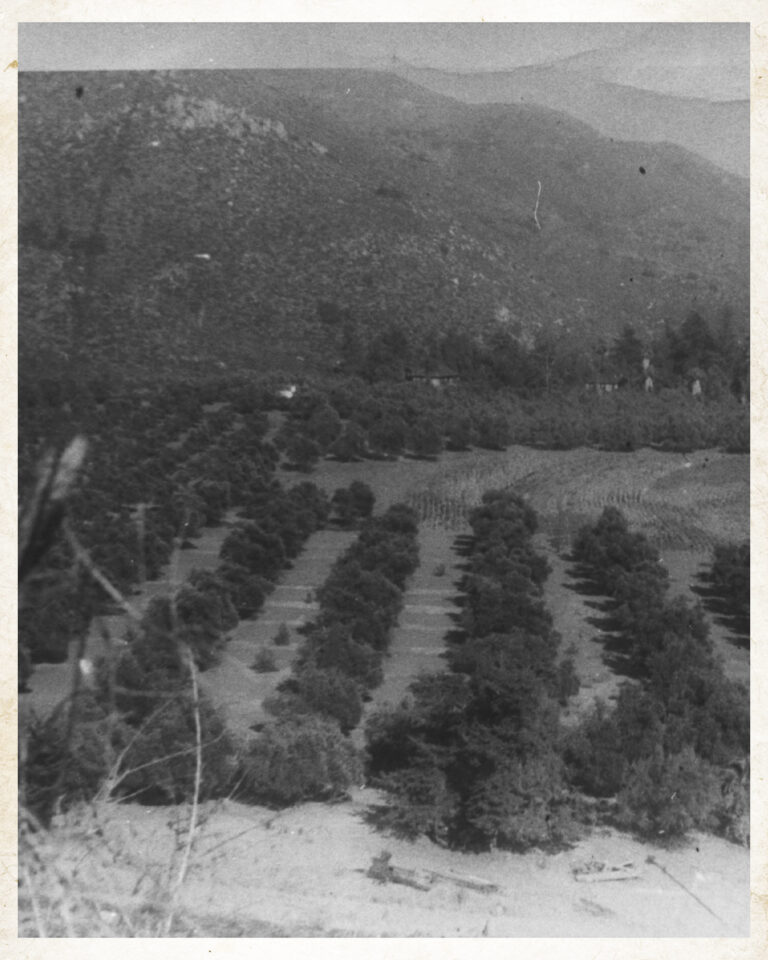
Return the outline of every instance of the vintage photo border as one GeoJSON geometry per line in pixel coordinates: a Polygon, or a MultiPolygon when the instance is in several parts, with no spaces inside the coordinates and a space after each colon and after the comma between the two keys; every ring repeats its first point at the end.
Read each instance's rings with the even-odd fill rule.
{"type": "Polygon", "coordinates": [[[4,4],[0,21],[0,126],[2,243],[0,247],[0,362],[4,397],[0,419],[0,555],[5,601],[0,608],[0,637],[5,668],[0,675],[0,954],[9,958],[170,957],[306,957],[345,956],[437,958],[517,956],[559,958],[747,958],[763,956],[768,948],[768,823],[765,778],[768,774],[768,657],[761,629],[768,620],[768,601],[763,587],[768,559],[765,541],[768,493],[765,419],[768,409],[768,333],[768,163],[768,8],[762,0],[686,0],[664,3],[651,0],[574,0],[431,3],[396,2],[385,5],[356,2],[313,3],[305,2],[261,3],[245,0],[218,5],[207,0],[117,0],[111,4],[35,0],[4,4]],[[16,784],[17,706],[15,666],[16,609],[16,330],[17,34],[17,23],[35,20],[99,22],[240,21],[458,21],[595,21],[748,21],[751,25],[751,251],[752,381],[751,512],[752,537],[761,549],[752,549],[753,625],[751,696],[752,722],[752,762],[751,935],[749,939],[662,939],[440,940],[411,939],[383,940],[186,940],[175,948],[161,940],[17,940],[16,784]]]}

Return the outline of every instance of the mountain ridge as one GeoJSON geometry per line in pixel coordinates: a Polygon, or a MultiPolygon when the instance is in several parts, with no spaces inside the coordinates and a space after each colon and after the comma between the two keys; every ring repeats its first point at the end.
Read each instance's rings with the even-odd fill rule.
{"type": "Polygon", "coordinates": [[[336,304],[338,316],[352,317],[362,333],[393,321],[405,324],[417,337],[458,324],[481,334],[505,319],[532,334],[555,324],[581,329],[592,338],[610,336],[628,322],[648,331],[693,309],[732,312],[743,326],[747,308],[748,196],[743,182],[697,161],[683,150],[656,144],[612,143],[567,115],[529,105],[468,105],[373,71],[250,71],[29,75],[20,77],[20,159],[21,313],[26,338],[64,336],[43,317],[39,276],[47,270],[52,287],[69,284],[64,313],[88,299],[109,321],[103,329],[143,362],[209,351],[228,362],[244,362],[266,338],[306,345],[330,360],[337,350],[338,332],[318,319],[318,302],[336,304]],[[533,215],[538,181],[542,182],[538,230],[533,215]]]}
{"type": "Polygon", "coordinates": [[[748,27],[744,23],[738,32],[733,24],[683,24],[667,23],[663,25],[651,25],[616,45],[599,47],[549,61],[544,65],[620,85],[680,97],[693,97],[711,101],[743,100],[749,98],[748,27]],[[717,35],[718,41],[713,43],[713,29],[717,35]]]}
{"type": "Polygon", "coordinates": [[[656,142],[667,140],[688,149],[732,174],[745,178],[749,176],[749,99],[711,101],[704,98],[685,98],[598,79],[563,68],[556,60],[553,64],[522,67],[509,71],[491,71],[480,73],[450,73],[429,68],[398,67],[398,73],[415,83],[463,102],[478,103],[506,103],[531,102],[563,112],[585,123],[608,138],[656,142]]]}

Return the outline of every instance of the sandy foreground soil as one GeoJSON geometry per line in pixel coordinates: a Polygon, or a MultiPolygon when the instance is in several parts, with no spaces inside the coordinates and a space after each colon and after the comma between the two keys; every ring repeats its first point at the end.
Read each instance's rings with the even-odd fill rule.
{"type": "MultiPolygon", "coordinates": [[[[279,813],[230,801],[206,805],[179,901],[179,936],[632,937],[736,937],[749,935],[749,851],[715,838],[699,836],[673,851],[651,847],[615,831],[599,830],[558,854],[455,854],[422,839],[412,843],[380,834],[366,820],[366,814],[383,798],[361,784],[348,801],[334,805],[304,804],[279,813]],[[376,882],[365,875],[372,858],[387,849],[397,867],[473,875],[498,885],[496,893],[481,893],[441,877],[426,891],[376,882]],[[608,865],[634,864],[635,879],[592,883],[576,881],[573,869],[593,858],[608,865]]],[[[595,612],[575,589],[567,547],[578,526],[612,502],[662,549],[676,592],[689,591],[714,542],[748,537],[749,458],[702,452],[686,457],[643,450],[633,454],[609,454],[586,450],[559,452],[514,448],[502,454],[456,454],[442,460],[365,464],[322,463],[312,478],[330,492],[358,477],[373,486],[379,509],[403,499],[421,510],[421,565],[410,582],[385,669],[385,681],[366,710],[399,701],[418,672],[443,669],[444,633],[455,626],[456,536],[466,530],[466,513],[486,488],[515,486],[529,496],[542,521],[536,545],[547,553],[553,569],[546,598],[566,649],[572,647],[583,687],[563,717],[571,723],[596,700],[614,697],[621,680],[604,664],[601,632],[590,621],[595,612]]],[[[152,908],[177,858],[188,810],[105,804],[94,810],[73,811],[58,822],[40,856],[75,874],[71,880],[88,897],[97,891],[101,900],[90,935],[125,936],[125,906],[152,908]]],[[[349,537],[321,530],[310,541],[257,620],[243,622],[234,632],[225,663],[205,679],[208,691],[241,734],[264,716],[261,703],[287,671],[298,644],[294,628],[314,612],[310,590],[319,586],[349,537]],[[276,648],[280,671],[259,676],[248,669],[258,647],[268,643],[282,621],[294,635],[289,648],[276,648]]],[[[40,665],[33,676],[26,704],[48,703],[67,688],[66,665],[40,665]]],[[[748,680],[748,648],[714,624],[713,633],[731,677],[748,680]]],[[[221,531],[206,531],[197,548],[182,555],[185,567],[215,565],[221,531]]]]}
{"type": "MultiPolygon", "coordinates": [[[[744,937],[749,931],[748,852],[716,838],[696,836],[682,849],[666,850],[640,844],[628,836],[607,830],[596,832],[573,847],[557,854],[495,852],[472,855],[451,853],[423,839],[412,843],[377,834],[365,821],[366,812],[382,798],[372,789],[359,789],[348,802],[331,805],[309,803],[279,812],[228,801],[205,806],[188,873],[178,898],[179,936],[511,937],[744,937]],[[386,849],[396,866],[441,874],[428,891],[378,882],[365,875],[372,859],[386,849]],[[634,879],[590,883],[578,881],[573,871],[592,859],[611,865],[633,864],[634,879]],[[492,893],[459,886],[451,876],[480,878],[498,886],[492,893]]],[[[126,935],[123,917],[128,906],[134,919],[142,909],[151,914],[178,858],[185,817],[178,810],[127,805],[105,805],[93,812],[76,811],[60,821],[55,836],[57,868],[66,874],[82,902],[100,904],[92,936],[126,935]]]]}

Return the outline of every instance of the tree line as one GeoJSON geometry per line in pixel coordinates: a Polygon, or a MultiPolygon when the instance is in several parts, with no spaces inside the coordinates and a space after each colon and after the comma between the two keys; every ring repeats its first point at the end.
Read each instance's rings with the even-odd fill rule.
{"type": "Polygon", "coordinates": [[[523,395],[563,394],[597,380],[611,381],[630,389],[643,389],[650,374],[654,390],[689,388],[694,380],[700,380],[704,395],[713,400],[746,397],[749,387],[749,341],[727,308],[710,320],[700,309],[693,309],[680,321],[668,320],[649,332],[626,323],[614,337],[592,330],[588,323],[554,323],[527,328],[523,321],[496,323],[479,333],[458,324],[415,337],[411,329],[395,322],[385,325],[372,337],[363,337],[352,317],[346,316],[338,335],[341,362],[346,372],[371,382],[403,379],[410,373],[430,375],[446,368],[471,384],[512,389],[523,395]]]}

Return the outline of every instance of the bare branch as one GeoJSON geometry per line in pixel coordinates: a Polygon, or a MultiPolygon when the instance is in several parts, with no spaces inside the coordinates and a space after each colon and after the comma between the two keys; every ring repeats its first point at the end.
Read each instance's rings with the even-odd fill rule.
{"type": "Polygon", "coordinates": [[[120,605],[129,616],[137,622],[141,621],[141,615],[137,609],[130,604],[120,592],[95,565],[90,555],[80,542],[69,524],[65,522],[63,526],[65,538],[73,551],[75,558],[114,601],[120,605]]]}
{"type": "Polygon", "coordinates": [[[197,679],[197,671],[191,650],[187,646],[186,651],[193,693],[193,701],[196,737],[196,766],[194,791],[190,821],[185,848],[177,879],[171,892],[170,905],[165,926],[165,936],[170,935],[175,911],[174,907],[176,898],[187,873],[193,843],[196,831],[202,773],[202,736],[200,714],[199,689],[197,679]]]}
{"type": "Polygon", "coordinates": [[[37,466],[37,480],[35,488],[20,520],[19,529],[19,557],[18,578],[21,583],[41,558],[51,544],[55,533],[63,518],[65,503],[74,486],[85,459],[88,442],[82,437],[77,435],[58,457],[52,450],[47,451],[37,466]]]}

